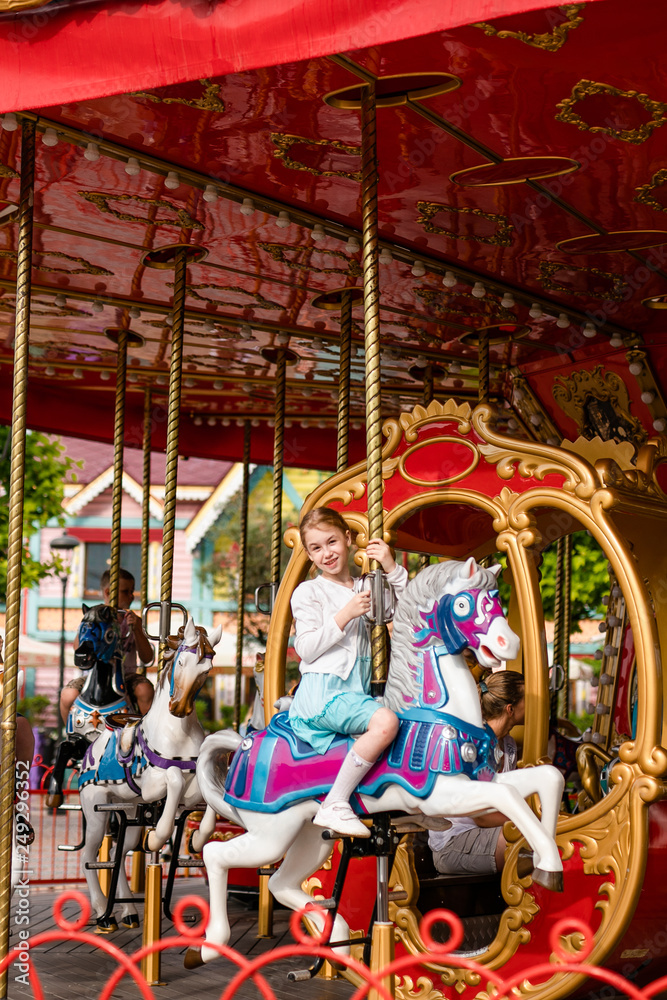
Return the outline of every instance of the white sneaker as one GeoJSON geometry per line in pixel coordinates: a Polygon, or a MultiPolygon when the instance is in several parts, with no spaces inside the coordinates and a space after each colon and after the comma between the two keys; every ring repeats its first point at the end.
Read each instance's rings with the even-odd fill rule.
{"type": "Polygon", "coordinates": [[[327,806],[321,805],[313,820],[314,825],[332,830],[336,833],[349,836],[368,838],[371,831],[359,819],[346,801],[333,803],[327,806]]]}

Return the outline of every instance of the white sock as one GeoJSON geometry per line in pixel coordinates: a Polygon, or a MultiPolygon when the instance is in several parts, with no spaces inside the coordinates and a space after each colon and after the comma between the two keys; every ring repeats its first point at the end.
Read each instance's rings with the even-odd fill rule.
{"type": "Polygon", "coordinates": [[[371,768],[374,762],[369,762],[360,757],[352,748],[346,756],[330,791],[323,802],[323,806],[328,806],[336,802],[348,801],[359,783],[371,768]]]}

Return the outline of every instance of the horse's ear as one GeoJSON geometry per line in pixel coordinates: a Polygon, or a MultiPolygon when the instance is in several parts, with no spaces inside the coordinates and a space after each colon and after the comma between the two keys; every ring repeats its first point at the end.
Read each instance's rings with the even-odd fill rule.
{"type": "Polygon", "coordinates": [[[198,634],[195,626],[194,619],[189,615],[184,629],[183,640],[185,644],[192,646],[196,644],[198,639],[198,634]]]}
{"type": "Polygon", "coordinates": [[[464,563],[463,570],[461,575],[464,579],[468,579],[473,577],[477,570],[477,565],[475,560],[472,556],[464,563]]]}
{"type": "Polygon", "coordinates": [[[502,571],[502,564],[497,564],[490,567],[489,568],[492,573],[496,576],[496,579],[498,579],[500,574],[502,571]]]}
{"type": "Polygon", "coordinates": [[[217,626],[208,637],[208,641],[214,649],[220,641],[223,633],[223,629],[222,625],[217,626]]]}
{"type": "Polygon", "coordinates": [[[84,615],[87,614],[90,609],[84,602],[82,605],[82,612],[84,615]]]}

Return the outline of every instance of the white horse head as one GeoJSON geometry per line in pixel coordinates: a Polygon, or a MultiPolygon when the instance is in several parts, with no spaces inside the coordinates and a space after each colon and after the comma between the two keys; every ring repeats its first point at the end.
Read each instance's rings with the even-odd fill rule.
{"type": "Polygon", "coordinates": [[[214,653],[214,647],[219,643],[222,633],[222,626],[218,626],[209,637],[204,627],[196,627],[193,618],[189,616],[182,638],[169,667],[165,669],[160,680],[161,691],[168,685],[169,693],[169,712],[177,718],[183,718],[191,714],[194,710],[196,696],[203,685],[210,670],[214,653]]]}

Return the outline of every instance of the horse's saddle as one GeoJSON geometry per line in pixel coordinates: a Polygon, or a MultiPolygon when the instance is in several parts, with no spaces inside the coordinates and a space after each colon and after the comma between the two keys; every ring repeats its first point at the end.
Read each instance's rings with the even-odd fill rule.
{"type": "MultiPolygon", "coordinates": [[[[389,785],[397,784],[420,798],[428,798],[439,775],[463,775],[478,780],[492,780],[495,774],[493,755],[497,744],[493,731],[462,724],[460,720],[429,709],[413,708],[399,714],[399,732],[394,742],[382,755],[366,775],[352,798],[352,806],[359,813],[365,813],[360,794],[379,797],[389,785]]],[[[250,734],[242,741],[231,762],[225,783],[225,800],[235,807],[271,813],[280,811],[299,801],[322,797],[327,794],[353,741],[350,737],[337,736],[325,754],[319,754],[294,734],[286,712],[274,716],[266,729],[250,734]]]]}

